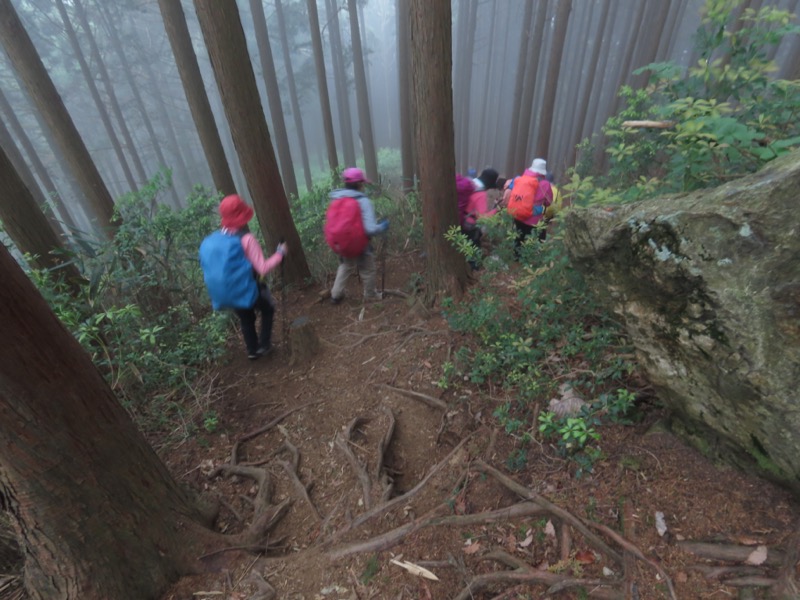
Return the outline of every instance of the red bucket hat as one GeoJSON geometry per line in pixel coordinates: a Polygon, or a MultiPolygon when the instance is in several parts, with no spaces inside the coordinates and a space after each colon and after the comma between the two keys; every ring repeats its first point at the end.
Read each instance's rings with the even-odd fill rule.
{"type": "Polygon", "coordinates": [[[254,212],[252,208],[242,200],[240,196],[235,194],[224,197],[219,206],[219,212],[221,216],[221,226],[226,229],[237,230],[243,227],[250,221],[253,216],[254,212]]]}

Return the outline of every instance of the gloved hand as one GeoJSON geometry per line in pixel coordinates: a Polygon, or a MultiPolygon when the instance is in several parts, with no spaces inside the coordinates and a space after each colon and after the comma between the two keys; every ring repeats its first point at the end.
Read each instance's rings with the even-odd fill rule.
{"type": "Polygon", "coordinates": [[[387,219],[383,219],[378,223],[379,233],[384,233],[388,230],[389,226],[389,220],[387,219]]]}
{"type": "Polygon", "coordinates": [[[286,256],[288,252],[288,248],[286,244],[287,243],[280,242],[275,251],[283,256],[286,256]]]}

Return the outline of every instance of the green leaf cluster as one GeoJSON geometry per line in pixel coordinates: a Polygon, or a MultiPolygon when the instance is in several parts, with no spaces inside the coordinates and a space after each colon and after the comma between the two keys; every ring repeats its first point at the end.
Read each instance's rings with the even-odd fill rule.
{"type": "Polygon", "coordinates": [[[707,0],[695,39],[698,61],[686,69],[672,63],[654,63],[637,70],[649,74],[649,83],[645,89],[622,88],[619,93],[624,102],[624,109],[608,121],[604,129],[610,166],[608,176],[594,182],[585,182],[589,170],[582,164],[570,186],[581,188],[575,198],[579,201],[595,203],[629,201],[719,185],[730,179],[758,170],[763,164],[800,145],[800,82],[774,78],[776,64],[768,57],[785,36],[800,34],[800,28],[793,21],[797,16],[773,6],[737,11],[741,0],[707,0]],[[626,121],[660,121],[664,128],[623,126],[626,121]]]}

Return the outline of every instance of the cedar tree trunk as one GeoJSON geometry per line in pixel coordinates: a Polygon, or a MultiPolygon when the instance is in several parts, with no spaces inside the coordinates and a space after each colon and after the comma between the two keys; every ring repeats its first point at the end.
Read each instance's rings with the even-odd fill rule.
{"type": "Polygon", "coordinates": [[[24,584],[32,600],[139,600],[156,597],[174,579],[199,567],[198,557],[208,551],[208,545],[223,538],[200,525],[201,517],[144,439],[82,348],[61,323],[4,247],[0,246],[0,338],[15,341],[0,346],[0,504],[11,515],[25,558],[24,584]]]}
{"type": "Polygon", "coordinates": [[[466,261],[443,236],[448,228],[458,223],[455,183],[455,162],[452,87],[451,8],[449,0],[410,0],[410,14],[411,56],[415,121],[415,141],[420,177],[419,191],[423,208],[423,243],[427,254],[426,301],[432,304],[442,293],[453,294],[462,291],[467,279],[466,261]]]}

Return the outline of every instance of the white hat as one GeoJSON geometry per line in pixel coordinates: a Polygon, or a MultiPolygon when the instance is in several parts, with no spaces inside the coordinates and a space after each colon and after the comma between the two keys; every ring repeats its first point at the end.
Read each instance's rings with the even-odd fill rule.
{"type": "Polygon", "coordinates": [[[543,176],[547,174],[547,169],[546,160],[541,158],[535,158],[530,166],[530,170],[536,173],[543,175],[543,176]]]}

